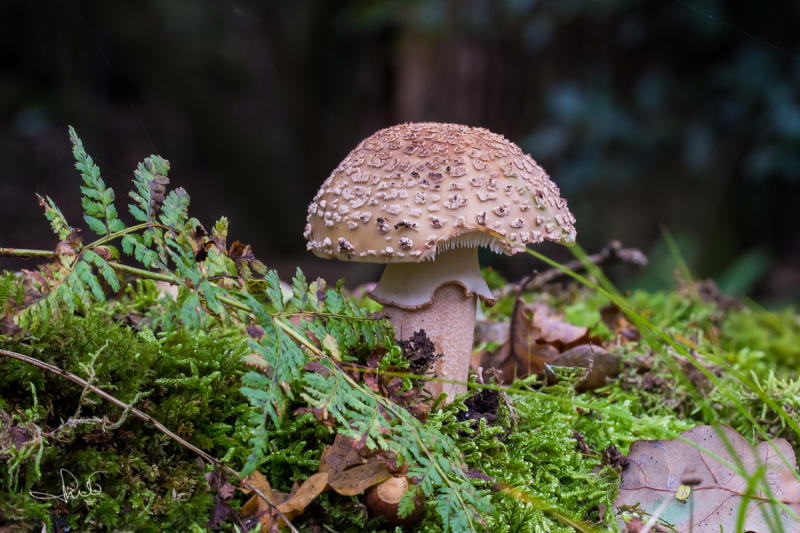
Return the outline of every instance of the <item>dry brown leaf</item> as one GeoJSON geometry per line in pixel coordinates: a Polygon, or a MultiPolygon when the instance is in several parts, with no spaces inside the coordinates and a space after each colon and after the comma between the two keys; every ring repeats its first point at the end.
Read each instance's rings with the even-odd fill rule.
{"type": "Polygon", "coordinates": [[[347,468],[353,465],[365,462],[359,454],[357,447],[349,438],[341,434],[337,434],[333,444],[325,447],[320,458],[319,472],[327,474],[329,482],[334,480],[347,468]]]}
{"type": "Polygon", "coordinates": [[[372,453],[367,448],[360,451],[365,454],[370,454],[366,459],[359,451],[361,447],[358,443],[341,434],[337,434],[333,444],[328,446],[324,449],[320,459],[319,471],[327,475],[328,485],[325,490],[334,490],[340,494],[348,496],[359,494],[369,487],[387,479],[391,476],[392,467],[395,467],[396,460],[393,454],[384,452],[372,453]]]}
{"type": "MultiPolygon", "coordinates": [[[[687,467],[695,467],[699,483],[693,487],[694,508],[693,533],[719,533],[721,527],[725,531],[735,531],[738,513],[741,505],[746,505],[746,517],[743,530],[758,533],[771,533],[763,513],[778,513],[785,533],[800,533],[800,523],[767,501],[765,492],[756,491],[748,502],[743,497],[747,488],[746,479],[706,453],[678,439],[667,440],[637,441],[632,444],[628,456],[630,464],[622,473],[620,491],[615,506],[636,506],[649,513],[653,513],[665,502],[669,503],[660,515],[661,519],[674,525],[676,531],[683,532],[690,530],[690,507],[688,501],[676,500],[676,494],[687,467]]],[[[725,435],[748,474],[755,472],[760,464],[766,465],[766,473],[761,479],[762,484],[767,483],[773,496],[784,503],[796,514],[800,515],[800,484],[792,473],[796,468],[796,456],[790,444],[781,438],[771,442],[761,442],[754,448],[732,428],[725,426],[699,426],[680,434],[684,438],[699,444],[731,464],[736,464],[737,459],[729,453],[718,431],[725,435]],[[776,449],[788,460],[792,470],[786,467],[776,449]]]]}
{"type": "MultiPolygon", "coordinates": [[[[269,516],[271,510],[270,506],[265,502],[256,494],[241,507],[241,516],[249,516],[255,514],[263,514],[269,516]]],[[[269,483],[260,472],[256,471],[251,475],[244,479],[251,484],[263,494],[274,504],[275,502],[273,492],[269,483]]],[[[250,494],[254,492],[246,487],[241,489],[246,494],[250,494]]]]}
{"type": "MultiPolygon", "coordinates": [[[[509,358],[500,367],[506,380],[513,379],[512,376],[523,377],[542,372],[545,364],[550,362],[557,357],[560,352],[557,346],[544,342],[542,329],[536,325],[537,314],[542,314],[541,308],[537,309],[521,300],[518,300],[513,313],[510,329],[510,343],[509,358]]],[[[556,330],[555,324],[547,323],[548,330],[556,330]]],[[[549,338],[556,337],[555,333],[548,331],[549,338]]],[[[541,325],[541,319],[537,320],[541,325]]]]}
{"type": "Polygon", "coordinates": [[[339,474],[336,478],[330,481],[330,485],[337,493],[347,496],[352,496],[361,493],[369,487],[387,479],[391,477],[391,473],[385,463],[381,462],[374,462],[368,464],[360,465],[344,471],[339,474]]]}
{"type": "MultiPolygon", "coordinates": [[[[497,340],[498,336],[506,332],[506,342],[494,352],[481,351],[473,355],[471,362],[471,368],[497,369],[502,371],[502,383],[509,384],[516,379],[543,372],[546,364],[552,364],[564,352],[582,345],[598,341],[590,337],[588,328],[575,326],[565,322],[553,315],[551,310],[545,305],[540,303],[527,303],[519,298],[515,304],[510,324],[495,324],[483,322],[476,333],[480,341],[497,340]]],[[[484,379],[490,378],[484,374],[484,379]]]]}
{"type": "MultiPolygon", "coordinates": [[[[290,522],[294,517],[301,515],[305,509],[326,487],[328,480],[328,475],[324,473],[315,474],[309,478],[300,486],[296,481],[291,493],[287,494],[272,490],[269,483],[259,471],[245,479],[266,496],[290,522]]],[[[272,507],[256,494],[242,506],[240,516],[249,516],[254,515],[258,517],[262,533],[268,533],[287,526],[285,522],[279,517],[272,507]]],[[[250,495],[253,491],[243,487],[242,492],[250,495]]]]}
{"type": "Polygon", "coordinates": [[[244,245],[236,240],[231,246],[228,255],[235,265],[239,276],[245,279],[263,278],[266,273],[267,268],[264,264],[255,258],[250,245],[244,245]]]}
{"type": "Polygon", "coordinates": [[[509,336],[509,322],[497,322],[486,320],[480,320],[476,322],[475,331],[475,344],[492,342],[496,342],[501,344],[507,341],[509,336]]]}
{"type": "Polygon", "coordinates": [[[297,516],[301,515],[305,509],[318,495],[322,493],[328,483],[328,473],[319,473],[308,478],[295,492],[294,488],[286,500],[278,505],[278,509],[290,520],[297,516]]]}
{"type": "Polygon", "coordinates": [[[565,351],[575,346],[588,343],[590,341],[588,328],[576,326],[545,315],[541,312],[534,311],[531,324],[534,331],[538,330],[539,338],[536,342],[552,345],[560,352],[565,351]]]}
{"type": "Polygon", "coordinates": [[[583,344],[570,349],[561,354],[549,364],[553,366],[588,368],[589,372],[575,386],[576,391],[581,392],[592,390],[605,386],[608,378],[616,378],[621,372],[621,360],[618,355],[610,353],[601,347],[590,344],[583,344]]]}

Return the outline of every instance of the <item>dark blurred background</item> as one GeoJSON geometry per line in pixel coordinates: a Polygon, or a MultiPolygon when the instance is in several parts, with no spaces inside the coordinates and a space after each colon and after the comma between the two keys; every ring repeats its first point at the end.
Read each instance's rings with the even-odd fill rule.
{"type": "MultiPolygon", "coordinates": [[[[376,130],[403,121],[440,121],[486,127],[515,141],[547,169],[576,214],[579,243],[591,254],[613,238],[646,251],[652,263],[645,271],[615,270],[615,281],[624,287],[664,288],[672,282],[675,263],[661,238],[661,223],[671,230],[696,277],[713,277],[725,291],[748,294],[769,306],[800,301],[800,45],[800,1],[620,0],[188,1],[117,2],[72,0],[0,1],[0,246],[53,248],[55,241],[34,194],[49,194],[74,224],[82,226],[78,175],[69,148],[67,125],[73,125],[120,201],[126,198],[137,162],[155,152],[172,161],[171,186],[184,186],[192,197],[192,211],[208,228],[223,214],[231,220],[231,238],[252,244],[255,254],[287,279],[298,265],[310,276],[347,277],[349,286],[378,279],[379,267],[316,259],[304,250],[305,209],[323,180],[356,143],[376,130]]],[[[487,257],[482,258],[513,280],[537,266],[531,257],[487,257]]],[[[539,249],[560,261],[570,258],[569,250],[552,244],[539,249]]],[[[0,267],[25,266],[5,260],[0,267]]]]}

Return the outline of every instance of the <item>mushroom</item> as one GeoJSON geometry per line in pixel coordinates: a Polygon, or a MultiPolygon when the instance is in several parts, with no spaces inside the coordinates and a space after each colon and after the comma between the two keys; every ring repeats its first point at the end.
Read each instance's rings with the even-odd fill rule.
{"type": "Polygon", "coordinates": [[[391,477],[376,485],[371,486],[365,491],[364,502],[369,512],[371,517],[383,517],[388,525],[402,526],[413,525],[420,520],[425,509],[426,498],[422,492],[418,491],[414,498],[414,507],[410,514],[404,517],[399,516],[399,505],[405,493],[411,487],[405,475],[400,477],[391,477]]]}
{"type": "MultiPolygon", "coordinates": [[[[320,257],[387,264],[382,276],[370,297],[383,305],[400,339],[408,339],[415,332],[423,329],[444,357],[435,364],[439,379],[467,382],[478,298],[487,306],[497,303],[480,273],[477,250],[481,246],[510,256],[523,250],[526,244],[549,240],[572,245],[575,241],[574,219],[558,189],[541,166],[515,144],[483,128],[437,123],[406,123],[378,131],[360,143],[331,173],[309,207],[306,228],[307,248],[320,257]],[[339,222],[325,216],[326,206],[336,201],[351,209],[339,222]]],[[[447,392],[449,400],[467,390],[464,384],[429,382],[428,389],[435,395],[447,392]]]]}

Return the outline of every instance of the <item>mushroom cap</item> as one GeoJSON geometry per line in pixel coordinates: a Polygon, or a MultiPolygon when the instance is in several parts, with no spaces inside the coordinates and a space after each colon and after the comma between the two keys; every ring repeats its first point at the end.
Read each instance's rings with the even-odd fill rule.
{"type": "Polygon", "coordinates": [[[541,166],[515,144],[483,128],[427,122],[403,124],[380,130],[360,143],[331,173],[309,206],[305,233],[307,248],[320,257],[363,262],[417,262],[433,258],[438,251],[467,246],[489,246],[494,251],[511,255],[523,250],[526,244],[545,240],[573,244],[575,240],[574,218],[556,186],[541,166]]]}

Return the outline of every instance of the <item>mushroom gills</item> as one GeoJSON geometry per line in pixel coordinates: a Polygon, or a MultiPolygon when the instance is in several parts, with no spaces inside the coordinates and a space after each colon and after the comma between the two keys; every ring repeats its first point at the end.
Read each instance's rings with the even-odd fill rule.
{"type": "Polygon", "coordinates": [[[482,232],[469,232],[469,233],[451,238],[439,240],[436,247],[435,253],[425,256],[425,260],[434,260],[436,255],[446,251],[461,248],[468,248],[489,247],[493,253],[506,253],[507,244],[493,236],[482,232]]]}

